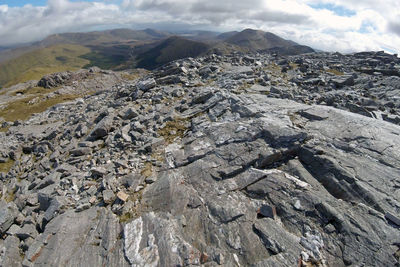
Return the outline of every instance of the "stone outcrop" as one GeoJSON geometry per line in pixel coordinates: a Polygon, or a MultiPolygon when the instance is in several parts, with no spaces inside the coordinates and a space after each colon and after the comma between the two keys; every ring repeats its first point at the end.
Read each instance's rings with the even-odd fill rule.
{"type": "Polygon", "coordinates": [[[99,91],[94,95],[59,105],[10,127],[7,132],[0,134],[0,153],[5,162],[14,161],[12,167],[1,174],[0,251],[0,266],[312,266],[400,266],[400,139],[398,85],[399,58],[379,52],[349,55],[317,53],[285,57],[267,54],[216,56],[184,59],[143,74],[133,81],[120,81],[99,91]],[[360,70],[360,65],[372,71],[360,70]]]}

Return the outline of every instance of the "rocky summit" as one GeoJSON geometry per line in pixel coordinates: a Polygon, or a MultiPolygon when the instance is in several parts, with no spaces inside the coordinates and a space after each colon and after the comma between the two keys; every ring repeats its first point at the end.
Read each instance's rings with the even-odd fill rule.
{"type": "MultiPolygon", "coordinates": [[[[251,54],[210,55],[176,61],[150,72],[142,71],[128,79],[118,72],[95,70],[56,74],[44,77],[39,81],[16,86],[15,91],[24,92],[24,86],[37,86],[56,95],[64,92],[91,91],[88,95],[57,104],[24,120],[3,123],[4,129],[0,136],[0,165],[2,173],[0,181],[0,266],[283,266],[400,266],[400,58],[379,51],[345,55],[321,52],[290,56],[263,53],[251,54]]],[[[21,94],[1,94],[3,108],[13,98],[22,98],[21,94]]]]}

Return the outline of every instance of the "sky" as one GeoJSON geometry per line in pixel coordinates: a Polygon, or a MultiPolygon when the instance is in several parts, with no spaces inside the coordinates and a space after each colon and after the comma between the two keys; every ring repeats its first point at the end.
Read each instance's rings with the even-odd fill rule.
{"type": "Polygon", "coordinates": [[[128,28],[137,29],[152,28],[164,30],[181,30],[185,29],[212,30],[222,32],[248,28],[259,29],[272,32],[284,38],[325,51],[337,51],[345,53],[358,51],[377,50],[384,50],[391,53],[400,53],[400,0],[394,0],[229,0],[222,1],[210,0],[38,0],[34,1],[16,0],[0,0],[0,46],[7,46],[20,43],[26,43],[40,40],[53,33],[90,31],[117,28],[128,28]]]}

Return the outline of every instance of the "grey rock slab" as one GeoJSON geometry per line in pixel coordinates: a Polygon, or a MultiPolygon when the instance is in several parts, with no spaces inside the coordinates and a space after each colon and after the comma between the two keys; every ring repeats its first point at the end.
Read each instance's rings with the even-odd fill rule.
{"type": "Polygon", "coordinates": [[[68,211],[51,221],[47,226],[44,232],[36,238],[34,242],[29,248],[25,256],[25,260],[34,266],[116,266],[130,266],[123,255],[123,245],[119,237],[121,229],[117,217],[110,212],[103,208],[93,208],[77,213],[72,210],[68,211]]]}
{"type": "Polygon", "coordinates": [[[156,86],[156,82],[154,78],[152,78],[142,81],[140,81],[137,85],[139,89],[145,92],[155,87],[156,86]]]}
{"type": "Polygon", "coordinates": [[[5,201],[0,201],[0,233],[3,234],[7,231],[14,222],[14,220],[17,216],[18,214],[18,209],[16,205],[12,202],[8,203],[3,202],[5,201]]]}
{"type": "Polygon", "coordinates": [[[64,198],[65,197],[56,196],[51,199],[49,206],[46,210],[44,214],[43,221],[43,226],[47,224],[50,221],[56,216],[60,213],[61,210],[65,208],[66,202],[64,198]]]}
{"type": "Polygon", "coordinates": [[[243,200],[239,198],[234,194],[226,196],[216,196],[211,200],[207,201],[207,205],[210,213],[210,215],[214,216],[223,223],[228,223],[239,219],[243,216],[248,212],[249,208],[245,203],[240,200],[243,200]]]}
{"type": "Polygon", "coordinates": [[[341,76],[335,77],[334,79],[330,79],[332,80],[330,81],[338,87],[349,86],[353,86],[355,84],[354,77],[351,75],[343,75],[345,76],[341,76]]]}
{"type": "MultiPolygon", "coordinates": [[[[371,52],[345,55],[321,52],[289,57],[262,53],[250,54],[205,55],[195,59],[182,59],[162,67],[151,73],[138,71],[139,79],[130,83],[118,78],[120,73],[96,70],[91,79],[81,78],[56,90],[61,94],[78,90],[95,88],[96,93],[80,101],[60,104],[42,113],[34,114],[29,120],[3,124],[10,127],[9,132],[0,134],[0,158],[14,158],[17,162],[9,173],[0,175],[0,190],[4,199],[8,192],[15,192],[14,204],[0,204],[16,206],[16,215],[2,209],[3,219],[0,227],[8,228],[0,242],[0,265],[12,266],[23,260],[3,262],[8,257],[15,260],[16,252],[25,251],[24,266],[176,266],[206,265],[241,266],[288,266],[309,265],[316,261],[322,266],[398,266],[400,188],[400,133],[398,125],[400,102],[399,94],[400,78],[389,73],[398,74],[400,59],[382,52],[371,52]],[[177,117],[184,119],[185,132],[171,143],[160,137],[160,127],[177,117]],[[150,178],[140,174],[146,161],[155,166],[150,178]],[[123,215],[120,222],[110,210],[123,215]]],[[[11,99],[0,95],[1,104],[11,99]]]]}
{"type": "Polygon", "coordinates": [[[15,234],[20,240],[24,240],[28,238],[37,238],[35,237],[39,234],[38,233],[36,229],[35,225],[31,224],[25,224],[23,227],[18,230],[15,234]]]}
{"type": "Polygon", "coordinates": [[[182,183],[182,177],[179,172],[172,170],[170,171],[164,171],[158,174],[158,179],[154,183],[147,187],[143,194],[143,204],[149,206],[154,211],[167,211],[174,215],[182,213],[189,201],[189,194],[186,188],[182,183]]]}
{"type": "Polygon", "coordinates": [[[111,204],[115,201],[116,197],[113,191],[108,189],[102,192],[103,200],[106,204],[111,204]]]}
{"type": "Polygon", "coordinates": [[[124,230],[124,251],[126,257],[133,266],[165,266],[188,265],[199,265],[201,252],[185,240],[179,230],[178,221],[166,215],[152,213],[147,213],[140,217],[125,225],[124,230]],[[172,246],[174,249],[170,250],[172,246]]]}
{"type": "Polygon", "coordinates": [[[2,239],[0,242],[0,266],[13,266],[17,267],[22,266],[20,250],[19,248],[20,242],[18,238],[14,236],[9,236],[3,241],[2,239]]]}
{"type": "Polygon", "coordinates": [[[289,253],[290,255],[288,259],[292,266],[296,266],[302,248],[300,244],[300,238],[293,234],[288,232],[281,226],[273,220],[268,218],[257,220],[254,225],[255,231],[259,236],[263,243],[265,247],[269,250],[275,255],[282,253],[289,253]]]}
{"type": "Polygon", "coordinates": [[[60,182],[61,175],[62,174],[58,172],[54,172],[52,173],[46,177],[41,181],[39,182],[35,188],[35,190],[40,190],[50,185],[57,184],[60,182]]]}
{"type": "Polygon", "coordinates": [[[7,230],[6,234],[9,235],[14,235],[22,229],[18,226],[19,225],[14,224],[7,230]]]}
{"type": "Polygon", "coordinates": [[[107,136],[111,129],[112,125],[112,118],[106,116],[98,122],[96,126],[94,128],[89,135],[89,137],[94,139],[96,140],[104,137],[107,136]]]}

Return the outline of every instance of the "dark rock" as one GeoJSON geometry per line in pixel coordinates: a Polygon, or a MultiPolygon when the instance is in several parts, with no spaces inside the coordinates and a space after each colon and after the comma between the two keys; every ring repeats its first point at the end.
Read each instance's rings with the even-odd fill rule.
{"type": "Polygon", "coordinates": [[[46,211],[50,205],[50,203],[51,199],[49,195],[43,193],[39,193],[37,196],[39,204],[39,209],[43,211],[46,211]]]}
{"type": "Polygon", "coordinates": [[[106,169],[103,167],[96,167],[91,169],[92,176],[97,177],[101,177],[108,173],[106,169]]]}
{"type": "Polygon", "coordinates": [[[354,77],[352,76],[340,76],[333,79],[331,79],[331,81],[336,87],[340,88],[344,86],[353,86],[355,84],[354,77]]]}
{"type": "Polygon", "coordinates": [[[91,148],[85,147],[81,147],[83,148],[77,148],[70,151],[70,154],[73,156],[77,157],[85,155],[87,155],[91,154],[92,151],[91,148]]]}
{"type": "Polygon", "coordinates": [[[261,215],[259,216],[275,219],[276,215],[276,208],[272,206],[267,205],[263,205],[257,210],[257,214],[261,215]]]}
{"type": "Polygon", "coordinates": [[[122,118],[125,120],[130,120],[138,116],[138,113],[134,109],[130,107],[131,108],[126,109],[123,113],[122,118]]]}
{"type": "Polygon", "coordinates": [[[400,218],[397,217],[388,212],[388,213],[385,214],[385,218],[391,222],[395,224],[400,227],[400,218]]]}

